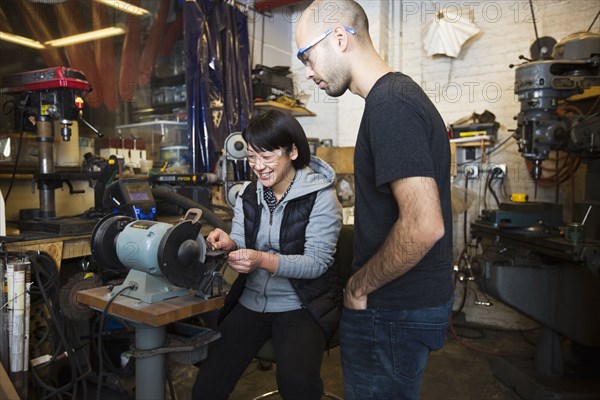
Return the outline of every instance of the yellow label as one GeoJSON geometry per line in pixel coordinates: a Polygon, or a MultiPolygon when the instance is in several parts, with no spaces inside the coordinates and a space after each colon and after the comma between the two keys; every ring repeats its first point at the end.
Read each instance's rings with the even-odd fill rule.
{"type": "Polygon", "coordinates": [[[488,133],[485,131],[468,131],[466,132],[462,132],[458,135],[461,137],[468,137],[485,135],[488,133]]]}
{"type": "Polygon", "coordinates": [[[512,202],[523,203],[528,201],[528,195],[524,193],[515,193],[510,196],[510,199],[512,202]]]}
{"type": "Polygon", "coordinates": [[[130,227],[140,229],[149,229],[150,226],[149,225],[137,224],[134,224],[130,225],[130,227]]]}

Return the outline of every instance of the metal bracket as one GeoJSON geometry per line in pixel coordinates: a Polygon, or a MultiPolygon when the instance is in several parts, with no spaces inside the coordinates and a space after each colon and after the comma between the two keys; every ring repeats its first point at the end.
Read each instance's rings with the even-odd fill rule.
{"type": "Polygon", "coordinates": [[[209,251],[206,256],[220,257],[215,268],[207,270],[204,274],[198,286],[198,290],[196,296],[204,299],[208,299],[222,295],[223,285],[223,275],[221,271],[226,264],[227,252],[221,251],[209,251]],[[215,292],[215,283],[217,291],[215,292]]]}

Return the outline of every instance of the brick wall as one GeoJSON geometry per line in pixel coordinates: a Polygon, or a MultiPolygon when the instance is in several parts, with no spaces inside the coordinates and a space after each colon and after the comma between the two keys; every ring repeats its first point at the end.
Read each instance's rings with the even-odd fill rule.
{"type": "MultiPolygon", "coordinates": [[[[513,93],[514,71],[508,65],[520,63],[519,55],[529,56],[529,49],[535,38],[534,27],[529,2],[525,0],[489,1],[379,1],[360,1],[369,16],[373,41],[380,52],[394,68],[410,76],[419,83],[437,107],[448,125],[462,117],[488,110],[495,114],[500,126],[498,142],[508,138],[516,125],[513,118],[519,111],[520,106],[513,93]],[[423,46],[423,36],[427,25],[438,11],[457,11],[480,28],[480,33],[465,44],[457,58],[442,56],[427,56],[423,46]]],[[[304,77],[304,70],[299,62],[292,57],[295,83],[306,93],[311,95],[307,102],[308,108],[317,113],[317,117],[299,119],[308,135],[323,138],[332,138],[335,144],[341,146],[354,146],[363,107],[363,99],[348,93],[337,99],[329,98],[304,77]]],[[[598,10],[598,1],[578,0],[538,0],[533,3],[539,36],[551,36],[558,40],[573,32],[587,30],[598,10]]],[[[513,140],[509,140],[507,145],[490,157],[491,161],[506,163],[508,167],[508,180],[505,187],[507,193],[525,192],[533,199],[535,190],[513,140]]],[[[483,179],[470,183],[470,189],[479,195],[475,205],[470,208],[469,220],[476,218],[483,206],[483,179]]],[[[539,187],[537,193],[537,200],[554,201],[556,190],[539,187]]],[[[462,243],[462,216],[455,219],[456,243],[462,243]]],[[[562,190],[558,198],[564,203],[567,190],[562,190]]],[[[577,175],[576,186],[581,187],[582,172],[577,175]]],[[[600,21],[591,28],[594,33],[600,31],[600,21]]],[[[581,200],[582,190],[577,190],[575,201],[581,200]]],[[[292,34],[292,49],[296,48],[292,34]]],[[[455,182],[462,187],[464,180],[455,182]]]]}
{"type": "MultiPolygon", "coordinates": [[[[500,125],[498,142],[508,139],[516,125],[513,118],[519,111],[520,106],[513,93],[514,71],[508,64],[519,64],[519,55],[529,56],[529,49],[535,38],[530,7],[528,0],[472,1],[361,0],[370,21],[372,39],[383,57],[396,69],[410,76],[419,83],[438,108],[448,125],[462,117],[488,110],[494,113],[500,125]],[[427,56],[423,46],[424,30],[438,11],[454,11],[471,21],[480,29],[480,33],[466,43],[457,58],[442,56],[427,56]]],[[[262,57],[266,65],[289,63],[293,72],[296,90],[309,109],[315,112],[318,116],[298,118],[308,136],[332,140],[335,146],[354,146],[364,102],[361,98],[350,93],[338,98],[329,97],[304,76],[305,71],[301,63],[296,59],[295,26],[301,12],[309,1],[278,9],[263,22],[258,18],[250,35],[257,39],[254,46],[254,64],[262,57]],[[262,36],[263,24],[266,32],[262,36]],[[264,45],[259,41],[264,37],[264,45]]],[[[558,40],[573,32],[587,30],[598,10],[598,3],[594,0],[538,0],[533,3],[539,36],[551,36],[558,40]]],[[[513,140],[509,140],[506,146],[490,155],[491,161],[506,163],[508,167],[508,179],[505,186],[506,193],[525,192],[533,199],[535,190],[513,140]]],[[[483,179],[468,183],[470,188],[478,195],[475,205],[470,208],[469,220],[476,218],[483,206],[483,179]]],[[[539,187],[537,193],[537,200],[553,201],[556,194],[554,189],[546,189],[539,187]]],[[[455,219],[456,243],[462,243],[462,216],[455,219]]],[[[576,180],[576,187],[581,188],[583,167],[576,180]]],[[[559,201],[565,202],[567,190],[560,190],[559,201]]],[[[575,201],[581,200],[583,190],[576,190],[575,201]]],[[[592,28],[593,33],[600,31],[600,20],[592,28]]],[[[462,188],[465,182],[459,179],[454,183],[462,188]]],[[[489,196],[488,203],[493,201],[489,196]]]]}
{"type": "MultiPolygon", "coordinates": [[[[519,55],[529,56],[529,49],[535,38],[530,8],[528,0],[468,1],[361,0],[370,21],[372,38],[381,55],[396,69],[410,76],[419,83],[436,105],[445,121],[449,124],[462,117],[488,110],[494,113],[501,126],[498,141],[507,139],[516,125],[513,119],[520,107],[513,94],[514,70],[509,68],[509,64],[519,64],[519,55]],[[427,56],[422,43],[425,28],[437,11],[454,10],[469,18],[480,30],[479,34],[464,45],[458,57],[427,56]]],[[[349,93],[339,98],[330,98],[305,77],[303,65],[296,59],[295,26],[301,12],[310,1],[278,9],[266,26],[265,35],[261,35],[262,25],[256,25],[254,56],[255,64],[259,55],[260,41],[264,37],[263,57],[267,66],[271,61],[279,63],[287,56],[293,72],[296,88],[309,109],[315,112],[318,116],[298,118],[308,136],[322,139],[331,138],[336,146],[354,146],[364,103],[362,99],[349,93]],[[289,47],[281,38],[290,37],[289,47]]],[[[539,36],[551,36],[558,40],[571,33],[587,30],[599,9],[597,0],[538,0],[533,3],[539,36]]],[[[533,198],[534,186],[525,169],[523,160],[518,153],[514,141],[510,140],[508,145],[491,155],[491,161],[507,163],[508,167],[508,178],[505,189],[506,193],[525,192],[533,198]]],[[[469,320],[477,320],[512,328],[527,326],[532,323],[499,303],[492,309],[472,306],[472,301],[467,301],[465,311],[469,320]]],[[[483,208],[483,178],[469,183],[469,189],[475,193],[476,200],[469,210],[468,222],[474,220],[483,208]]],[[[462,215],[456,215],[453,222],[455,248],[459,249],[463,244],[463,230],[462,215]]],[[[554,201],[555,190],[538,188],[539,201],[554,201]]],[[[576,178],[576,187],[581,189],[584,167],[576,178]]],[[[559,195],[559,200],[564,203],[567,191],[564,184],[559,195]]],[[[464,188],[464,180],[460,178],[454,182],[455,187],[464,188]]],[[[600,20],[590,30],[600,33],[600,20]]],[[[582,200],[582,190],[577,190],[575,200],[582,200]]],[[[493,205],[493,200],[488,196],[488,205],[493,205]]]]}

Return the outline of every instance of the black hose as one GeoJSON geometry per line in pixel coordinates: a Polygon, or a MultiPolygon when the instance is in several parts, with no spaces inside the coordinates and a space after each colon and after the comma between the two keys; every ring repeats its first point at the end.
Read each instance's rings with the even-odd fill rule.
{"type": "Polygon", "coordinates": [[[224,221],[215,214],[209,209],[197,202],[179,194],[171,190],[170,187],[160,185],[152,188],[152,193],[155,199],[163,200],[186,209],[197,208],[202,211],[202,219],[215,228],[219,228],[226,232],[230,232],[231,228],[231,224],[224,221]]]}
{"type": "Polygon", "coordinates": [[[120,295],[127,290],[135,288],[137,284],[132,284],[123,287],[107,301],[106,305],[105,305],[101,314],[100,323],[98,334],[97,344],[98,358],[98,382],[96,394],[96,400],[101,400],[102,377],[102,373],[104,357],[102,354],[102,336],[104,328],[104,324],[105,318],[108,313],[108,310],[113,301],[120,295]]]}
{"type": "Polygon", "coordinates": [[[467,230],[468,208],[469,207],[466,207],[468,200],[468,181],[470,174],[471,173],[466,173],[465,176],[465,189],[464,198],[465,206],[465,210],[463,214],[463,237],[465,248],[467,244],[467,236],[468,238],[467,230]]]}
{"type": "MultiPolygon", "coordinates": [[[[66,337],[64,330],[64,322],[55,312],[55,308],[58,303],[58,295],[53,296],[53,301],[48,295],[40,284],[41,293],[49,313],[51,317],[51,321],[55,326],[58,336],[60,342],[68,354],[67,359],[70,365],[72,381],[56,389],[52,392],[42,397],[44,399],[62,394],[73,388],[73,397],[77,398],[77,389],[81,376],[77,378],[78,373],[82,372],[81,368],[77,363],[72,349],[69,342],[66,337]]],[[[42,283],[41,274],[50,271],[56,271],[56,267],[52,258],[45,253],[28,252],[27,254],[31,264],[33,272],[38,283],[42,283]]],[[[57,280],[59,274],[51,274],[54,276],[50,279],[57,280]]]]}
{"type": "Polygon", "coordinates": [[[492,186],[492,181],[498,174],[502,174],[502,170],[498,169],[499,168],[494,168],[492,171],[490,178],[488,179],[487,186],[493,197],[496,203],[498,208],[500,208],[500,202],[498,197],[495,191],[492,186]]]}
{"type": "Polygon", "coordinates": [[[452,316],[453,318],[460,314],[462,311],[465,305],[468,292],[467,287],[468,282],[464,282],[463,285],[463,294],[460,305],[459,306],[457,310],[453,310],[452,312],[452,316]]]}

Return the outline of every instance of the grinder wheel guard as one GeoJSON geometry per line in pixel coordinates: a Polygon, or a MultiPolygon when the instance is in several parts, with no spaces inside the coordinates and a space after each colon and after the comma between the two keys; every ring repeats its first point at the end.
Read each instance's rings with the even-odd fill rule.
{"type": "Polygon", "coordinates": [[[178,286],[188,288],[196,288],[206,268],[203,263],[206,255],[206,246],[202,237],[200,240],[195,240],[200,233],[201,225],[188,220],[186,220],[174,226],[164,235],[159,246],[158,255],[158,260],[160,268],[165,277],[172,283],[178,286]]]}
{"type": "Polygon", "coordinates": [[[119,272],[124,272],[128,270],[121,262],[118,257],[115,245],[118,234],[121,233],[127,224],[135,220],[134,218],[121,214],[109,214],[101,219],[94,228],[91,238],[91,253],[97,263],[105,269],[110,271],[119,272]]]}

